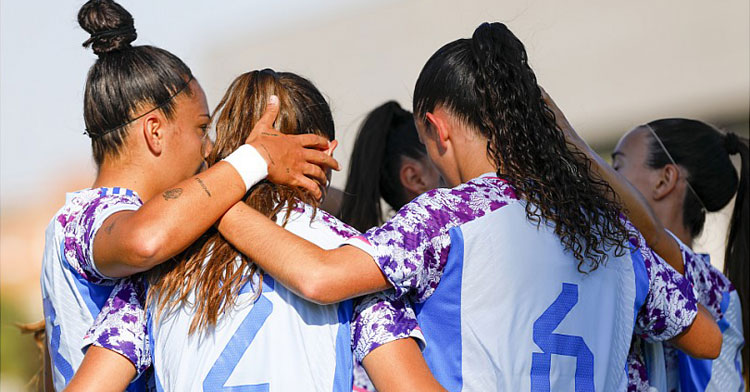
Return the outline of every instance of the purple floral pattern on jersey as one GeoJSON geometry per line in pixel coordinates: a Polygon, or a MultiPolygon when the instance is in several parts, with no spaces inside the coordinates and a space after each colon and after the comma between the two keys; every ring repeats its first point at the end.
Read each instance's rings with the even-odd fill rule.
{"type": "Polygon", "coordinates": [[[697,314],[697,302],[691,283],[682,276],[647,246],[645,239],[628,221],[628,227],[632,233],[630,240],[631,245],[637,247],[643,259],[649,282],[649,290],[643,305],[637,314],[634,333],[648,341],[665,341],[678,335],[691,325],[697,314]]]}
{"type": "Polygon", "coordinates": [[[132,191],[122,188],[94,188],[80,191],[74,194],[55,218],[62,226],[64,234],[64,255],[69,264],[84,278],[91,283],[97,284],[114,285],[118,280],[106,277],[97,272],[93,260],[93,243],[94,237],[106,218],[115,212],[138,209],[142,204],[140,198],[132,191]]]}
{"type": "Polygon", "coordinates": [[[500,178],[494,177],[480,177],[451,189],[435,189],[420,196],[401,208],[397,214],[383,225],[369,230],[363,236],[352,239],[347,243],[360,247],[371,255],[395,289],[398,296],[407,295],[415,302],[423,302],[434,292],[440,280],[450,249],[449,229],[474,220],[517,200],[513,188],[500,178]]]}
{"type": "Polygon", "coordinates": [[[631,345],[627,358],[628,378],[627,392],[649,392],[650,388],[648,380],[648,373],[645,364],[645,360],[642,347],[643,341],[641,338],[634,336],[631,345]]]}
{"type": "Polygon", "coordinates": [[[406,301],[423,302],[433,293],[440,281],[450,249],[450,229],[483,216],[517,200],[513,188],[500,178],[483,176],[451,189],[437,189],[426,193],[406,205],[392,218],[380,227],[371,229],[363,235],[351,239],[347,243],[361,248],[372,256],[394,288],[387,292],[402,301],[395,300],[388,304],[379,302],[377,298],[362,302],[355,309],[355,317],[352,328],[352,345],[357,359],[361,361],[368,353],[378,346],[407,336],[417,330],[418,326],[411,307],[401,312],[400,317],[395,317],[396,311],[392,306],[411,305],[406,301]]]}
{"type": "Polygon", "coordinates": [[[376,390],[365,370],[361,364],[355,359],[353,366],[353,392],[375,392],[376,390]]]}
{"type": "MultiPolygon", "coordinates": [[[[717,321],[723,317],[721,306],[723,295],[734,290],[733,285],[723,274],[710,264],[709,255],[696,253],[678,239],[674,237],[680,247],[685,269],[685,277],[692,285],[697,301],[707,309],[717,321]]],[[[631,347],[631,351],[628,357],[628,368],[635,367],[645,369],[645,360],[640,352],[642,343],[636,336],[631,347]]],[[[628,390],[640,391],[649,389],[639,389],[644,385],[648,386],[648,380],[645,374],[637,377],[629,372],[628,390]]],[[[666,342],[664,347],[666,367],[676,367],[677,356],[676,351],[666,342]]]]}
{"type": "Polygon", "coordinates": [[[354,317],[351,328],[351,340],[355,359],[360,363],[368,353],[377,347],[396,340],[411,337],[418,338],[424,345],[424,339],[416,319],[416,315],[411,306],[410,302],[403,297],[395,298],[395,290],[392,289],[361,298],[355,306],[354,317]]]}
{"type": "Polygon", "coordinates": [[[83,341],[87,345],[91,344],[117,352],[131,361],[134,365],[139,375],[151,365],[151,358],[146,327],[146,314],[144,308],[146,288],[142,279],[135,277],[122,280],[117,284],[94,323],[85,336],[83,341]]]}

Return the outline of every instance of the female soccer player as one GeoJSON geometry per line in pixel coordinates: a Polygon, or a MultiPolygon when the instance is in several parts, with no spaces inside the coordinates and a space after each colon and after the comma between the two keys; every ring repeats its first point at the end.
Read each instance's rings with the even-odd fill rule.
{"type": "MultiPolygon", "coordinates": [[[[427,155],[424,145],[420,142],[412,114],[404,109],[395,101],[389,101],[371,111],[365,119],[358,133],[351,155],[350,165],[340,210],[336,215],[342,220],[362,232],[384,223],[381,198],[387,203],[391,210],[395,212],[417,196],[440,186],[440,176],[427,155]]],[[[362,367],[355,363],[354,370],[354,391],[374,390],[362,367]]]]}
{"type": "MultiPolygon", "coordinates": [[[[305,145],[324,149],[329,141],[315,135],[281,137],[272,127],[278,105],[272,104],[245,147],[205,172],[196,175],[211,144],[206,134],[209,115],[203,90],[186,65],[170,52],[151,46],[130,46],[136,36],[132,16],[118,4],[108,0],[92,0],[83,5],[78,15],[80,26],[92,35],[83,45],[90,46],[99,57],[89,72],[85,87],[84,118],[98,172],[91,188],[68,194],[66,202],[53,218],[47,229],[41,281],[47,337],[55,387],[59,391],[68,383],[81,362],[83,337],[115,285],[121,278],[149,269],[179,253],[202,234],[233,204],[240,200],[249,187],[266,176],[278,182],[304,186],[316,195],[321,195],[317,183],[304,175],[325,179],[325,171],[309,162],[337,167],[331,157],[320,151],[302,149],[305,145]]],[[[110,347],[128,358],[135,355],[131,346],[110,347]]]]}
{"type": "MultiPolygon", "coordinates": [[[[176,260],[157,269],[151,274],[148,305],[148,339],[143,332],[143,326],[132,322],[143,309],[136,287],[120,286],[103,309],[87,340],[113,344],[124,335],[137,336],[145,355],[153,358],[157,389],[171,391],[236,389],[317,390],[352,391],[352,356],[349,324],[352,316],[352,300],[330,305],[320,305],[304,300],[264,274],[212,229],[203,236],[176,260]]],[[[281,100],[280,121],[275,125],[292,133],[312,132],[334,140],[334,125],[328,104],[320,93],[308,80],[291,73],[277,73],[269,69],[244,73],[233,82],[216,111],[217,143],[208,159],[209,164],[220,161],[248,137],[244,132],[236,132],[236,123],[255,124],[268,96],[275,93],[281,100]]],[[[243,201],[276,220],[279,225],[325,248],[335,248],[358,232],[317,208],[319,200],[301,188],[262,182],[252,189],[243,201]]],[[[387,373],[402,388],[412,390],[439,389],[438,385],[430,375],[415,343],[408,341],[389,344],[393,358],[371,366],[390,367],[408,360],[408,365],[387,373]]],[[[88,355],[103,349],[92,347],[71,385],[81,388],[108,380],[108,386],[123,384],[120,379],[113,383],[112,373],[100,370],[106,360],[102,355],[96,363],[88,355]]],[[[396,317],[410,325],[400,337],[419,336],[413,312],[403,301],[388,301],[384,295],[368,299],[379,303],[381,317],[396,317]]],[[[118,355],[102,350],[111,358],[118,355]]]]}
{"type": "Polygon", "coordinates": [[[684,390],[735,391],[743,388],[743,371],[747,373],[747,348],[742,352],[743,342],[747,342],[748,298],[748,188],[748,151],[747,140],[730,133],[725,134],[702,122],[685,119],[662,119],[637,127],[622,137],[613,154],[614,167],[638,189],[668,231],[665,240],[677,243],[684,257],[674,268],[684,274],[695,288],[699,302],[707,308],[718,321],[723,335],[721,354],[714,362],[697,360],[668,346],[643,345],[637,340],[634,355],[637,365],[642,365],[644,349],[648,351],[649,367],[631,375],[631,390],[645,390],[651,385],[660,390],[684,390]],[[736,199],[730,225],[725,262],[726,277],[712,266],[707,255],[697,254],[691,249],[694,238],[702,232],[706,213],[723,209],[736,194],[736,199]],[[737,172],[729,158],[731,154],[740,154],[742,168],[738,181],[737,172]]]}
{"type": "Polygon", "coordinates": [[[428,157],[424,146],[419,140],[412,113],[403,109],[394,101],[389,101],[371,111],[364,121],[356,139],[351,156],[351,160],[341,207],[340,218],[358,230],[363,232],[384,222],[380,200],[383,199],[393,211],[398,211],[402,206],[423,193],[439,186],[440,175],[428,157]]]}
{"type": "MultiPolygon", "coordinates": [[[[436,52],[423,68],[414,92],[414,110],[419,134],[430,157],[452,189],[435,189],[407,204],[387,223],[349,241],[351,245],[327,251],[277,228],[257,212],[240,203],[227,212],[218,226],[223,235],[273,277],[310,300],[327,303],[393,287],[398,295],[413,301],[427,344],[424,355],[437,380],[448,390],[545,390],[576,386],[576,390],[622,390],[626,384],[626,357],[633,330],[653,340],[668,340],[697,357],[717,356],[721,335],[708,314],[698,311],[690,285],[647,247],[642,237],[624,227],[610,187],[592,174],[583,153],[570,152],[550,110],[544,103],[521,42],[501,23],[479,25],[472,38],[453,41],[436,52]]],[[[389,332],[400,327],[399,322],[378,317],[366,300],[359,308],[355,324],[355,354],[367,364],[384,358],[380,345],[391,340],[389,332]]],[[[393,386],[375,383],[379,389],[393,386]]],[[[374,380],[380,375],[369,371],[374,380]]]]}

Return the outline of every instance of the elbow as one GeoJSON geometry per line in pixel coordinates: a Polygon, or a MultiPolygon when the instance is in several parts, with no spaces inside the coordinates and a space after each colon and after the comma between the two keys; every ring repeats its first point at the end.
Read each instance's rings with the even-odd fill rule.
{"type": "Polygon", "coordinates": [[[164,246],[164,241],[160,236],[151,234],[134,234],[131,238],[132,243],[129,247],[131,250],[129,259],[131,266],[139,270],[144,271],[150,269],[159,264],[163,260],[159,260],[160,251],[164,246]]]}
{"type": "Polygon", "coordinates": [[[688,352],[690,356],[700,359],[704,359],[713,360],[719,357],[723,341],[723,337],[717,326],[709,336],[705,336],[701,344],[688,352]]]}
{"type": "Polygon", "coordinates": [[[715,336],[712,337],[711,342],[708,346],[703,354],[705,359],[710,359],[712,360],[718,358],[720,354],[723,342],[723,338],[721,332],[717,329],[715,336]]]}
{"type": "Polygon", "coordinates": [[[305,275],[298,284],[299,293],[303,298],[320,305],[327,305],[336,303],[345,299],[338,296],[333,288],[334,286],[330,280],[330,274],[327,274],[319,269],[317,269],[305,275]]]}

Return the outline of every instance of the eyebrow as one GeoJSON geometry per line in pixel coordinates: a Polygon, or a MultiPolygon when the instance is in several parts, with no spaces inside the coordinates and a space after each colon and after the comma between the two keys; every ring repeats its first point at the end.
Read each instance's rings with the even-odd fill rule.
{"type": "Polygon", "coordinates": [[[206,117],[210,118],[210,114],[204,113],[202,114],[200,114],[199,117],[206,117]]]}

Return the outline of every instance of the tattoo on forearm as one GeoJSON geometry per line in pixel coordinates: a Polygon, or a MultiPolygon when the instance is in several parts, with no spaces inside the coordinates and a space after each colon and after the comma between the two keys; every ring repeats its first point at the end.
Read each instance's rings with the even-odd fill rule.
{"type": "Polygon", "coordinates": [[[270,136],[274,137],[278,137],[279,135],[280,134],[275,134],[267,132],[261,132],[262,135],[270,136]]]}
{"type": "Polygon", "coordinates": [[[176,199],[180,197],[182,193],[182,188],[175,188],[168,190],[163,193],[163,197],[165,200],[169,200],[176,199]]]}
{"type": "Polygon", "coordinates": [[[269,162],[273,165],[275,165],[275,163],[270,153],[267,149],[262,143],[261,146],[265,151],[269,158],[271,162],[269,162]]]}
{"type": "Polygon", "coordinates": [[[211,197],[211,194],[207,187],[201,179],[197,177],[195,177],[195,179],[199,184],[208,196],[211,197]]]}

